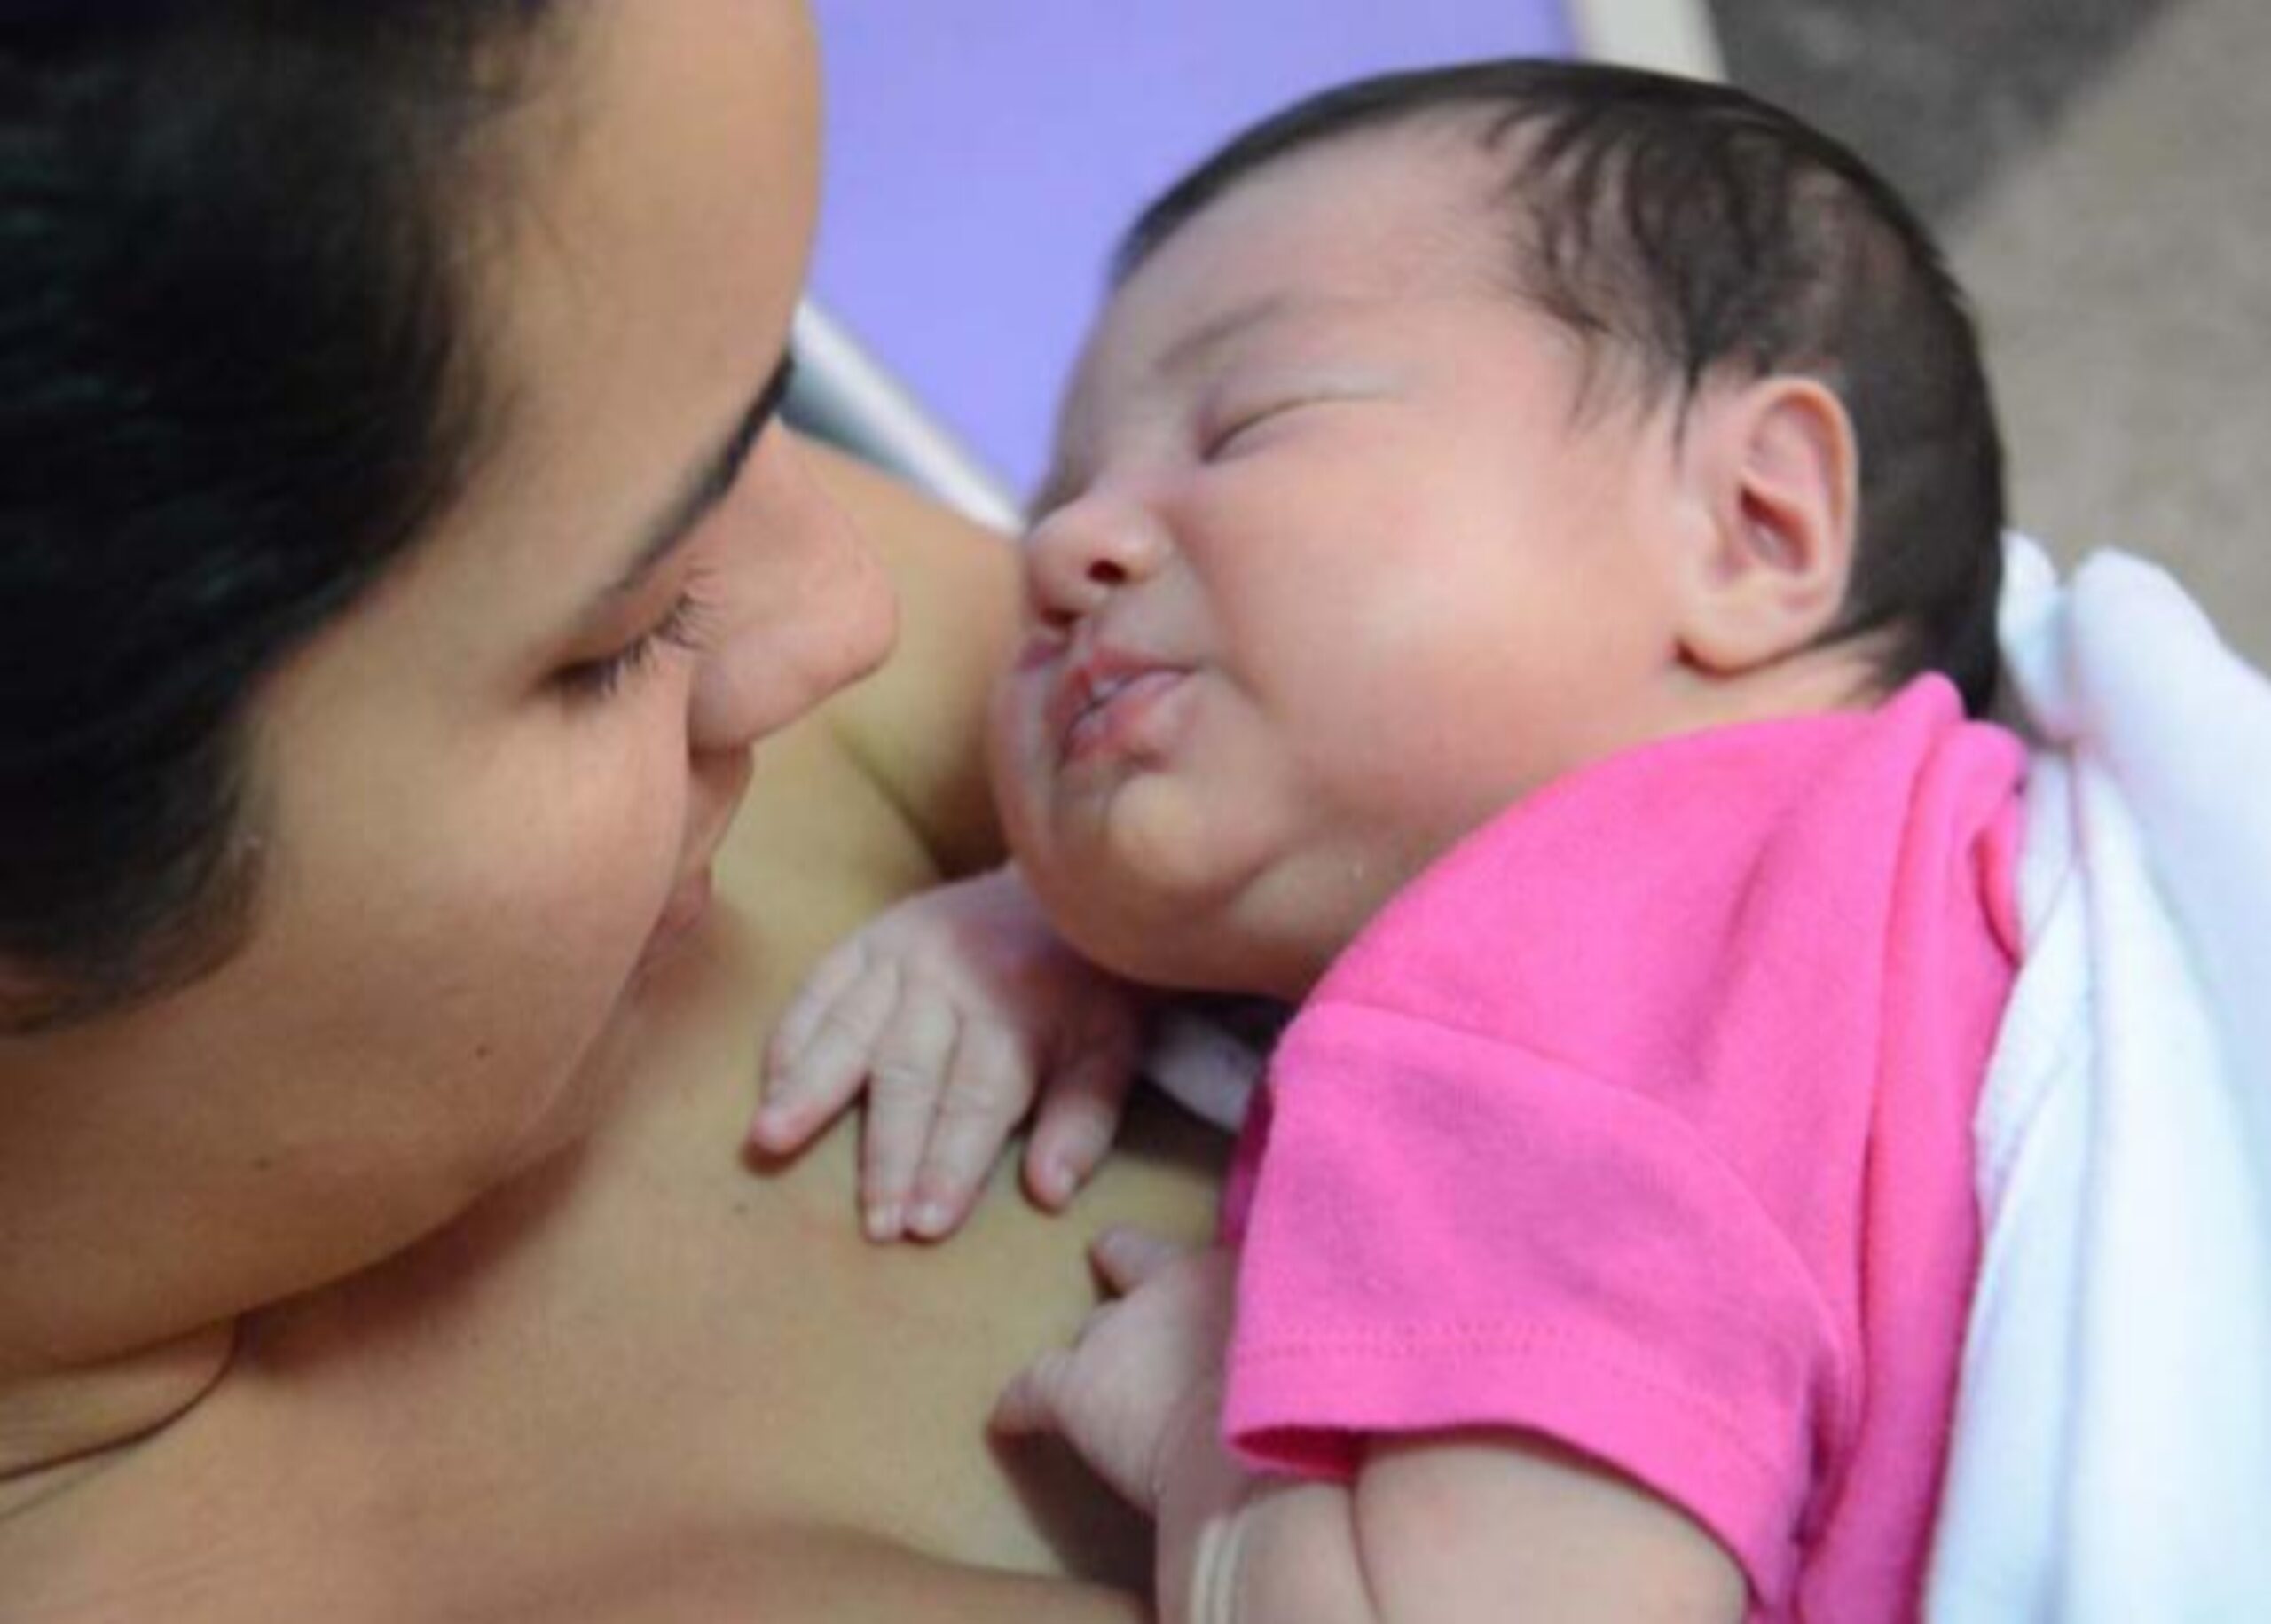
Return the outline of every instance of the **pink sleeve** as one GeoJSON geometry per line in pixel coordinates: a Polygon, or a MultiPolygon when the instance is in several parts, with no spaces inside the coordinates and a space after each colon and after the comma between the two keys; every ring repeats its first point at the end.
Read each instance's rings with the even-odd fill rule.
{"type": "Polygon", "coordinates": [[[1226,1423],[1233,1441],[1258,1463],[1342,1476],[1358,1435],[1488,1426],[1536,1429],[1604,1459],[1687,1510],[1732,1549],[1763,1595],[1783,1590],[1813,1460],[1842,1381],[1835,1320],[1789,1243],[1742,1182],[1684,1120],[1645,1097],[1508,1043],[1355,1003],[1323,1003],[1297,1021],[1276,1062],[1281,1079],[1245,1248],[1226,1423]]]}
{"type": "Polygon", "coordinates": [[[1545,788],[1467,839],[1407,887],[1336,961],[1277,1048],[1245,1233],[1225,1424],[1255,1461],[1301,1471],[1346,1472],[1364,1437],[1496,1427],[1533,1432],[1587,1452],[1681,1508],[1732,1551],[1769,1614],[1892,1620],[1912,1615],[1976,1250],[1969,1118],[2013,967],[1995,905],[2023,752],[2007,734],[1968,722],[1945,679],[1923,678],[1882,708],[1716,729],[1637,749],[1545,788]]]}

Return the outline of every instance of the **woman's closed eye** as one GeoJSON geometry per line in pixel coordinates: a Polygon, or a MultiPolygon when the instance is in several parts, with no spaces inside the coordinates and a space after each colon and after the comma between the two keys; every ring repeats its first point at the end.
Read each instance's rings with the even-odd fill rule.
{"type": "Polygon", "coordinates": [[[707,647],[710,604],[699,592],[700,583],[695,580],[680,592],[661,619],[614,652],[598,658],[577,662],[560,670],[556,680],[562,692],[577,702],[600,702],[618,693],[626,682],[648,671],[664,648],[674,648],[698,654],[707,647]]]}

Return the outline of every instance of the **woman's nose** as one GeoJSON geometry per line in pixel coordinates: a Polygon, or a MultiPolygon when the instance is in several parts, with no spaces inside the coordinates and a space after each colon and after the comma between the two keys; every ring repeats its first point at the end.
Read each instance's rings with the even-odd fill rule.
{"type": "Polygon", "coordinates": [[[1143,504],[1092,493],[1067,503],[1045,514],[1026,536],[1025,556],[1028,604],[1035,620],[1062,631],[1098,609],[1119,591],[1153,577],[1167,558],[1170,543],[1161,522],[1143,504]]]}
{"type": "Polygon", "coordinates": [[[880,665],[896,639],[897,606],[889,581],[847,517],[819,486],[787,435],[769,430],[746,475],[752,484],[724,546],[713,593],[711,639],[695,677],[688,735],[695,750],[740,750],[798,718],[828,696],[880,665]]]}

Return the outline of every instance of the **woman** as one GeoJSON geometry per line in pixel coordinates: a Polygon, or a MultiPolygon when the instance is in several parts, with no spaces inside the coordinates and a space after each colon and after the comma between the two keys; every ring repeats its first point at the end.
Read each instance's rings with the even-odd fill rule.
{"type": "Polygon", "coordinates": [[[813,216],[814,86],[808,20],[795,0],[452,0],[351,8],[141,2],[15,10],[0,81],[0,776],[9,853],[0,933],[0,1593],[12,1619],[1136,1618],[1131,1597],[1054,1573],[1141,1572],[1129,1531],[1051,1458],[989,1449],[982,1421],[1000,1381],[1087,1309],[1086,1236],[1107,1218],[1200,1228],[1207,1172],[1179,1145],[1116,1163],[1069,1224],[999,1200],[950,1249],[873,1251],[858,1239],[848,1141],[784,1167],[750,1170],[735,1152],[767,1020],[821,947],[883,901],[992,854],[994,836],[966,741],[1010,613],[1007,553],[846,467],[825,473],[876,538],[866,552],[772,419],[813,216]]]}

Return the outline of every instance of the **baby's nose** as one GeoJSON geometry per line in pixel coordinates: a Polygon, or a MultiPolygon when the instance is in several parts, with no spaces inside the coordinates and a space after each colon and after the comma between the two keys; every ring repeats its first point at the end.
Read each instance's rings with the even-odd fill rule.
{"type": "Polygon", "coordinates": [[[1028,605],[1036,621],[1060,630],[1098,610],[1114,593],[1153,576],[1168,555],[1170,541],[1157,518],[1139,505],[1091,495],[1074,500],[1049,512],[1028,533],[1025,545],[1028,605]]]}

